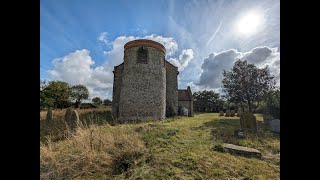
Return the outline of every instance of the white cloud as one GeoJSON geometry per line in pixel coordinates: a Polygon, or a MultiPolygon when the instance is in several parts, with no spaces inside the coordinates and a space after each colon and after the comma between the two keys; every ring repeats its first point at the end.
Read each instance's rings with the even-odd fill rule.
{"type": "Polygon", "coordinates": [[[194,57],[194,53],[192,49],[183,49],[181,54],[179,55],[179,59],[174,58],[170,58],[168,61],[176,66],[177,66],[179,71],[183,71],[188,65],[190,61],[192,61],[194,57]]]}
{"type": "Polygon", "coordinates": [[[64,81],[69,83],[72,85],[81,84],[87,86],[90,94],[90,98],[95,97],[93,96],[98,96],[102,98],[111,98],[110,93],[105,92],[101,91],[97,91],[96,89],[103,89],[108,90],[112,92],[113,72],[103,66],[99,66],[94,68],[92,66],[96,63],[92,60],[89,50],[83,49],[81,50],[77,50],[61,58],[57,58],[52,61],[53,69],[48,71],[51,76],[51,79],[64,81]]]}
{"type": "Polygon", "coordinates": [[[102,42],[106,44],[108,44],[109,43],[107,37],[108,33],[106,32],[101,32],[99,36],[98,35],[97,40],[102,42]]]}
{"type": "MultiPolygon", "coordinates": [[[[164,45],[167,51],[167,57],[175,54],[178,48],[177,42],[171,37],[164,37],[157,35],[153,34],[146,36],[142,37],[126,36],[121,36],[117,37],[114,41],[109,41],[107,38],[108,32],[102,32],[96,39],[112,46],[110,51],[103,51],[103,53],[106,57],[105,63],[97,67],[92,67],[95,65],[95,61],[91,58],[89,50],[85,49],[79,50],[72,52],[65,56],[61,58],[57,58],[52,61],[53,68],[48,71],[50,76],[52,80],[59,80],[67,82],[71,84],[71,85],[80,84],[86,85],[90,93],[90,98],[97,96],[103,98],[112,98],[113,74],[114,66],[116,66],[123,62],[124,45],[128,42],[137,39],[149,39],[157,41],[164,45]]],[[[181,58],[181,62],[185,66],[187,66],[189,61],[193,58],[193,52],[189,50],[183,50],[181,58]]]]}
{"type": "Polygon", "coordinates": [[[120,36],[118,37],[113,41],[109,43],[112,45],[112,49],[109,51],[104,51],[104,55],[105,54],[107,59],[106,64],[109,66],[114,66],[118,65],[123,62],[124,50],[124,46],[127,42],[138,39],[148,39],[156,41],[164,45],[166,49],[166,56],[168,57],[174,55],[178,49],[178,45],[176,41],[171,37],[165,37],[153,34],[142,37],[136,36],[138,37],[130,36],[120,36]]]}
{"type": "Polygon", "coordinates": [[[230,70],[237,59],[247,60],[249,64],[250,63],[254,64],[260,68],[264,67],[268,64],[271,75],[274,75],[278,86],[280,86],[280,52],[275,48],[271,48],[265,46],[261,47],[254,47],[251,51],[247,52],[239,52],[235,49],[231,49],[217,53],[214,52],[209,54],[209,56],[204,61],[201,67],[203,71],[200,77],[199,83],[194,83],[204,88],[212,89],[217,88],[221,88],[222,84],[221,82],[223,78],[222,74],[223,70],[230,70]]]}

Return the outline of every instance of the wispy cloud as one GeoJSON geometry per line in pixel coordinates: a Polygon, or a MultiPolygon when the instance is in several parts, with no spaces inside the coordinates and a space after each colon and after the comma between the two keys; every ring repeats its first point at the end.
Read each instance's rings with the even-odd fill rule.
{"type": "Polygon", "coordinates": [[[109,43],[107,38],[108,32],[101,32],[99,36],[98,35],[97,40],[102,42],[106,44],[107,45],[109,43]]]}
{"type": "Polygon", "coordinates": [[[208,47],[208,45],[213,39],[220,29],[220,28],[222,24],[222,22],[220,22],[220,23],[214,34],[213,34],[206,44],[208,47]]]}

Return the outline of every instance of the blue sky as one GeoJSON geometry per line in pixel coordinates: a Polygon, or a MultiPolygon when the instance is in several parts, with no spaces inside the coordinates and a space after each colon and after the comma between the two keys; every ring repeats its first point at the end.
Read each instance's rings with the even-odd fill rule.
{"type": "Polygon", "coordinates": [[[280,1],[268,0],[255,1],[233,0],[218,1],[210,0],[170,0],[119,0],[115,1],[91,0],[40,0],[40,78],[48,80],[61,80],[73,84],[85,84],[89,89],[91,98],[95,96],[111,99],[112,93],[113,73],[112,75],[113,66],[121,64],[123,55],[123,46],[126,42],[139,38],[153,39],[165,45],[167,52],[166,60],[178,66],[180,72],[179,77],[179,89],[183,89],[190,85],[193,91],[207,89],[220,90],[223,69],[230,69],[237,58],[246,59],[260,67],[268,65],[271,73],[276,76],[277,84],[280,85],[280,1]]]}

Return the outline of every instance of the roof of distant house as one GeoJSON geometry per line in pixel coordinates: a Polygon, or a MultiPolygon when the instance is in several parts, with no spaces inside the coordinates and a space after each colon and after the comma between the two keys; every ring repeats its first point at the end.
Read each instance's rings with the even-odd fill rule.
{"type": "Polygon", "coordinates": [[[188,90],[178,90],[178,101],[191,101],[191,99],[192,101],[191,96],[188,90]]]}

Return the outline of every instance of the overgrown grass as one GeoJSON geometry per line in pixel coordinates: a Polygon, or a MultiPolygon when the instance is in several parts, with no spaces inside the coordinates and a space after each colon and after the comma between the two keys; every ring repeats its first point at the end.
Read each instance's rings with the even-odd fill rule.
{"type": "Polygon", "coordinates": [[[40,165],[41,179],[106,179],[112,175],[116,175],[125,172],[130,168],[134,166],[139,157],[144,154],[146,150],[142,141],[138,139],[137,134],[125,128],[116,128],[109,125],[101,126],[94,125],[87,129],[80,128],[74,136],[59,142],[54,143],[48,139],[48,143],[40,145],[40,165]]]}
{"type": "MultiPolygon", "coordinates": [[[[66,111],[66,109],[55,109],[57,110],[53,110],[53,119],[51,123],[50,124],[46,124],[45,119],[46,115],[46,111],[41,111],[40,114],[40,142],[45,143],[47,138],[50,137],[51,141],[55,142],[61,140],[65,139],[67,133],[67,129],[66,124],[64,120],[64,115],[66,111]]],[[[99,107],[101,108],[91,109],[76,109],[79,115],[80,120],[82,124],[83,125],[87,127],[93,124],[98,125],[109,124],[113,124],[113,120],[111,114],[111,107],[99,107]]]]}
{"type": "Polygon", "coordinates": [[[279,135],[274,135],[261,124],[261,116],[257,116],[259,128],[258,134],[246,134],[246,138],[240,139],[236,138],[233,134],[235,129],[240,128],[239,118],[235,117],[219,117],[217,113],[206,113],[204,114],[196,114],[195,117],[182,117],[172,118],[162,121],[138,123],[136,124],[124,124],[113,126],[106,124],[100,124],[92,125],[88,128],[81,128],[75,137],[67,138],[58,142],[41,143],[41,179],[280,179],[280,139],[279,135]],[[258,149],[262,152],[263,158],[247,157],[216,151],[214,147],[221,145],[223,143],[230,143],[258,149]]]}

